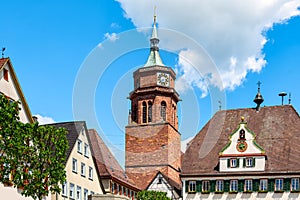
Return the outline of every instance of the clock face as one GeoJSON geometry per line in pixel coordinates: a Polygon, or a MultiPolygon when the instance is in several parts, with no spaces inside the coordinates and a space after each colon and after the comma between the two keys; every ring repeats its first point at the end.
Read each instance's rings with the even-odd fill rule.
{"type": "Polygon", "coordinates": [[[170,80],[169,74],[165,73],[158,73],[157,76],[158,74],[157,79],[157,84],[163,86],[169,86],[169,78],[170,80]]]}
{"type": "Polygon", "coordinates": [[[240,141],[242,142],[238,142],[236,146],[236,148],[239,152],[243,152],[246,151],[247,147],[247,143],[244,141],[240,141]]]}

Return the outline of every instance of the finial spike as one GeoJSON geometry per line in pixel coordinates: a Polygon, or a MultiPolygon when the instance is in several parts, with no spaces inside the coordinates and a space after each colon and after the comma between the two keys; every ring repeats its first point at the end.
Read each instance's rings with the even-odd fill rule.
{"type": "Polygon", "coordinates": [[[7,49],[4,47],[2,47],[2,58],[4,58],[4,51],[7,49]]]}
{"type": "Polygon", "coordinates": [[[291,93],[289,93],[289,98],[288,101],[290,105],[291,103],[291,93]]]}
{"type": "Polygon", "coordinates": [[[260,87],[262,83],[263,82],[258,81],[257,83],[258,87],[258,92],[260,92],[260,87]]]}

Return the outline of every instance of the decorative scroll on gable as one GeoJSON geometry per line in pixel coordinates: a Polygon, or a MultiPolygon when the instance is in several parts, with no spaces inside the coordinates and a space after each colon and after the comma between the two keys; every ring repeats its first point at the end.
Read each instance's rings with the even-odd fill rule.
{"type": "Polygon", "coordinates": [[[222,172],[227,172],[234,171],[232,172],[243,171],[264,171],[265,167],[265,150],[257,144],[255,139],[256,135],[247,127],[247,122],[245,122],[244,117],[242,117],[238,127],[234,132],[230,134],[228,144],[223,148],[219,154],[219,158],[220,170],[222,172]]]}

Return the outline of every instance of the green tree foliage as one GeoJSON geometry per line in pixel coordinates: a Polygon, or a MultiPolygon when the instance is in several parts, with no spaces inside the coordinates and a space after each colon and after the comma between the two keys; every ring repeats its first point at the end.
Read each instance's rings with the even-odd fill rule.
{"type": "Polygon", "coordinates": [[[49,192],[60,192],[60,186],[66,179],[65,165],[66,157],[66,151],[68,147],[68,142],[66,137],[67,131],[62,128],[55,128],[51,126],[39,126],[37,122],[32,124],[28,123],[24,124],[19,121],[19,103],[8,100],[2,95],[0,95],[0,178],[0,182],[6,185],[10,185],[22,189],[22,195],[31,197],[34,199],[41,199],[49,194],[49,192]]]}
{"type": "Polygon", "coordinates": [[[142,191],[138,192],[137,196],[137,200],[171,200],[167,195],[165,192],[151,191],[142,191]]]}

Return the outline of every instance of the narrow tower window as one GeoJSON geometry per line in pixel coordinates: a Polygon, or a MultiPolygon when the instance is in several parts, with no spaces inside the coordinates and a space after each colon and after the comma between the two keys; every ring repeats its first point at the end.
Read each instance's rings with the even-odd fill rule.
{"type": "Polygon", "coordinates": [[[143,102],[142,106],[143,116],[142,122],[145,123],[147,122],[147,106],[146,102],[143,102]]]}
{"type": "Polygon", "coordinates": [[[149,101],[148,104],[148,122],[152,122],[152,102],[149,101]]]}
{"type": "Polygon", "coordinates": [[[161,116],[164,122],[165,120],[166,122],[166,102],[162,101],[161,104],[161,116]]]}

